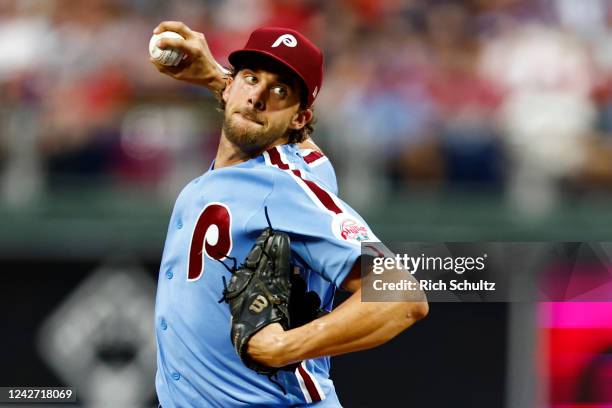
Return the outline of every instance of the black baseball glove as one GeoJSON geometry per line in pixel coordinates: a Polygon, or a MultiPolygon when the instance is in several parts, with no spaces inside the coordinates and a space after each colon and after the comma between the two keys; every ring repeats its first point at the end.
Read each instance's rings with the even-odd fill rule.
{"type": "MultiPolygon", "coordinates": [[[[247,345],[252,336],[269,324],[278,323],[286,330],[300,326],[322,315],[319,296],[314,292],[306,292],[306,282],[298,275],[291,273],[291,256],[290,237],[286,234],[267,227],[257,239],[243,264],[235,271],[229,283],[225,288],[222,299],[229,304],[232,317],[231,326],[231,340],[237,353],[245,365],[259,373],[272,376],[280,369],[261,365],[251,359],[247,353],[247,345]]],[[[294,365],[282,369],[294,369],[294,365]]]]}
{"type": "Polygon", "coordinates": [[[273,323],[279,323],[287,331],[290,326],[289,303],[291,286],[290,279],[290,240],[287,234],[267,228],[257,239],[243,264],[234,273],[223,294],[223,300],[229,303],[232,317],[231,340],[237,353],[246,366],[262,374],[272,375],[279,369],[264,366],[253,361],[247,354],[247,344],[251,337],[266,326],[273,323]]]}

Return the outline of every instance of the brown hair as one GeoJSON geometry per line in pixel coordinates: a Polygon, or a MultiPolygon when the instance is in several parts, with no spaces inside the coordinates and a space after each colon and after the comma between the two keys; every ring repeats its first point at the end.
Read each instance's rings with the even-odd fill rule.
{"type": "MultiPolygon", "coordinates": [[[[289,130],[288,139],[288,143],[293,144],[302,142],[309,138],[314,131],[314,124],[317,122],[314,113],[312,118],[305,126],[300,129],[293,129],[289,130]]],[[[301,80],[298,80],[300,84],[300,89],[301,95],[300,100],[300,110],[306,109],[306,98],[307,92],[301,80]]],[[[222,113],[225,109],[225,102],[222,97],[223,89],[218,94],[219,105],[218,110],[222,113]]],[[[233,80],[241,68],[243,67],[231,68],[226,68],[230,71],[225,75],[230,76],[233,80]]]]}

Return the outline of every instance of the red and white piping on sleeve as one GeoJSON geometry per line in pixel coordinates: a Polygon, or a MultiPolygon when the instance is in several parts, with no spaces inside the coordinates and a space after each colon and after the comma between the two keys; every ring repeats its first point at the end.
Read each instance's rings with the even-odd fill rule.
{"type": "Polygon", "coordinates": [[[292,177],[318,207],[329,212],[332,216],[340,214],[344,212],[340,203],[334,195],[323,188],[313,181],[303,178],[301,171],[286,159],[281,149],[277,146],[269,149],[263,153],[265,161],[268,165],[276,167],[291,175],[292,177]]]}
{"type": "Polygon", "coordinates": [[[307,370],[305,361],[302,361],[298,366],[295,371],[296,376],[302,392],[308,404],[309,403],[318,402],[324,400],[326,397],[314,375],[307,370]]]}
{"type": "Polygon", "coordinates": [[[312,168],[316,167],[320,165],[329,160],[322,152],[311,149],[305,149],[301,151],[304,161],[312,168]]]}

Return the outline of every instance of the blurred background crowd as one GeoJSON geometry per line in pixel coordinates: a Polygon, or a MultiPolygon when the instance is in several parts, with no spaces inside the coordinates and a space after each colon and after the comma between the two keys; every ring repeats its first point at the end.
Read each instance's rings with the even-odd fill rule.
{"type": "Polygon", "coordinates": [[[0,174],[3,204],[20,207],[57,188],[128,185],[160,192],[160,200],[171,200],[181,185],[207,168],[221,127],[210,93],[164,77],[148,62],[147,43],[153,28],[164,19],[177,19],[204,33],[215,56],[224,65],[229,51],[242,46],[252,29],[264,25],[290,26],[304,32],[323,48],[326,60],[323,90],[315,106],[318,120],[314,139],[326,148],[337,168],[342,196],[362,210],[373,204],[372,197],[395,197],[402,192],[447,189],[498,193],[524,216],[539,217],[554,208],[561,198],[608,190],[612,185],[612,3],[604,0],[383,0],[322,1],[318,0],[179,0],[175,1],[113,0],[3,0],[0,4],[0,44],[4,57],[0,69],[0,174]]]}

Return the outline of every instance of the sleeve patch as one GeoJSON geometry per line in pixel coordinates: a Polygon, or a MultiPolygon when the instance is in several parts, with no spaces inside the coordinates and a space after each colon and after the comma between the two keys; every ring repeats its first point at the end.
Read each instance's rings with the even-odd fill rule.
{"type": "Polygon", "coordinates": [[[345,213],[333,217],[332,222],[332,230],[335,236],[340,240],[341,240],[358,245],[365,241],[370,241],[374,238],[366,225],[355,218],[345,213]]]}

